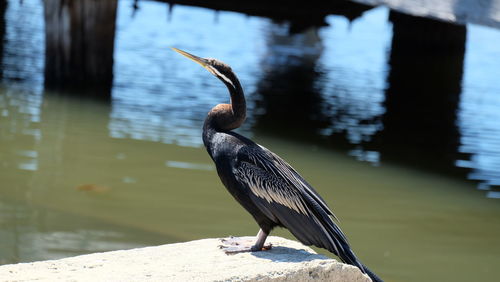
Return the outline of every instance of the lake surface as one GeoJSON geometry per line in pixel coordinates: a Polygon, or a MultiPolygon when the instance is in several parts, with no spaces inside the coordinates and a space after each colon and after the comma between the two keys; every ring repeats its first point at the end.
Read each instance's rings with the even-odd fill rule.
{"type": "MultiPolygon", "coordinates": [[[[438,107],[429,106],[408,120],[407,140],[387,147],[388,120],[404,116],[394,116],[386,95],[393,86],[389,83],[392,28],[386,8],[373,9],[351,23],[341,16],[327,16],[329,26],[288,35],[289,25],[262,18],[176,5],[170,13],[165,4],[143,1],[134,13],[131,1],[119,1],[115,50],[115,76],[110,100],[93,100],[74,95],[43,90],[44,51],[43,12],[41,1],[10,1],[5,16],[6,27],[2,61],[3,84],[0,93],[0,264],[58,258],[87,253],[185,241],[203,238],[256,234],[258,228],[251,217],[225,191],[201,142],[201,126],[210,107],[228,100],[225,87],[207,72],[169,49],[172,45],[201,56],[219,58],[230,64],[240,77],[248,99],[248,120],[239,131],[280,155],[297,169],[320,193],[341,220],[341,226],[361,260],[387,281],[495,281],[500,251],[500,82],[500,31],[473,25],[468,26],[463,72],[459,93],[443,93],[443,97],[456,101],[456,107],[443,116],[438,107]],[[435,123],[445,127],[445,134],[428,127],[435,123]]],[[[272,234],[293,238],[287,231],[278,230],[272,234]]],[[[429,89],[442,89],[440,85],[429,85],[429,89]]]]}

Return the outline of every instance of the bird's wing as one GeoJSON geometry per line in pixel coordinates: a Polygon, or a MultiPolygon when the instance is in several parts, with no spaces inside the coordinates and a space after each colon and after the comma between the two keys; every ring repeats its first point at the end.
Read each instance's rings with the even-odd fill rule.
{"type": "Polygon", "coordinates": [[[263,146],[258,145],[261,150],[253,150],[254,154],[249,155],[254,157],[255,161],[261,164],[264,168],[268,168],[273,174],[281,178],[291,185],[298,188],[306,193],[316,201],[326,213],[332,216],[337,220],[338,220],[328,206],[324,200],[315,190],[312,186],[303,179],[297,171],[281,158],[263,146]]]}
{"type": "Polygon", "coordinates": [[[264,214],[277,223],[282,225],[288,229],[304,244],[325,248],[338,255],[342,260],[355,265],[359,262],[350,249],[345,236],[338,226],[334,223],[331,217],[332,213],[324,201],[304,179],[289,165],[279,157],[263,147],[248,146],[240,149],[238,153],[238,160],[234,172],[239,181],[247,186],[250,197],[254,203],[264,214]]]}

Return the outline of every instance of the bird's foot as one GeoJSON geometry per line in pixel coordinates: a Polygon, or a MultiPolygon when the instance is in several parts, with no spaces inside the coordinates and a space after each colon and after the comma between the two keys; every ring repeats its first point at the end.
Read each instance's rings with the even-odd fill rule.
{"type": "Polygon", "coordinates": [[[270,250],[273,246],[270,244],[261,246],[261,247],[254,245],[255,240],[249,239],[244,239],[239,237],[235,237],[231,236],[232,237],[220,239],[222,244],[218,247],[223,250],[227,254],[235,254],[245,252],[250,252],[270,250]]]}

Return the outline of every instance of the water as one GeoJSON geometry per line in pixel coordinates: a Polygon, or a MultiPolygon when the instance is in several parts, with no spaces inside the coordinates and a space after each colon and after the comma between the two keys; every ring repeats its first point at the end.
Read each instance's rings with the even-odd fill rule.
{"type": "MultiPolygon", "coordinates": [[[[459,101],[446,131],[458,134],[432,136],[433,130],[410,129],[421,142],[396,144],[398,148],[388,148],[379,140],[386,134],[388,81],[392,31],[387,9],[378,7],[351,23],[341,17],[331,16],[326,19],[330,26],[289,36],[287,24],[226,12],[215,13],[206,9],[178,6],[169,14],[165,4],[142,1],[134,15],[130,1],[119,2],[115,57],[115,76],[111,101],[98,101],[43,90],[43,23],[41,3],[36,1],[12,1],[8,5],[2,67],[3,84],[0,94],[0,264],[64,257],[86,253],[184,241],[202,238],[255,234],[259,228],[223,188],[201,143],[201,126],[207,111],[214,105],[228,100],[225,88],[207,72],[167,48],[172,45],[199,55],[225,59],[238,74],[246,91],[249,104],[248,122],[239,131],[284,157],[321,193],[341,220],[341,225],[359,257],[387,281],[494,281],[500,246],[500,206],[497,199],[500,174],[499,78],[500,51],[493,42],[500,42],[500,31],[473,25],[469,26],[459,101]],[[395,158],[401,147],[405,154],[395,158]],[[229,30],[239,36],[228,36],[229,30]]],[[[410,122],[438,119],[437,111],[430,108],[410,122]]],[[[276,235],[291,237],[287,231],[277,230],[276,235]]]]}

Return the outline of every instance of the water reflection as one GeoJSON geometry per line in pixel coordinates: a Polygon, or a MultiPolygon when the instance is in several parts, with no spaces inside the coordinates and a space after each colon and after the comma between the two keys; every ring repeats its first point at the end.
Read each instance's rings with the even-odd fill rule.
{"type": "Polygon", "coordinates": [[[383,119],[384,130],[379,133],[378,140],[383,159],[398,159],[416,166],[436,166],[442,171],[447,168],[453,168],[453,161],[456,157],[459,133],[456,124],[456,115],[461,87],[465,46],[465,27],[444,23],[436,23],[431,20],[423,18],[416,18],[395,12],[391,12],[390,19],[393,24],[393,32],[391,50],[389,61],[390,71],[388,78],[388,87],[384,104],[386,109],[383,119]]]}
{"type": "MultiPolygon", "coordinates": [[[[434,157],[420,157],[422,150],[441,159],[434,168],[443,171],[454,171],[463,175],[463,171],[453,168],[462,167],[473,170],[467,178],[481,181],[480,189],[491,190],[498,186],[497,159],[498,149],[495,107],[496,79],[488,79],[498,74],[495,60],[487,59],[497,57],[497,52],[485,42],[498,37],[498,31],[482,27],[470,26],[465,73],[461,92],[462,53],[452,59],[414,60],[414,71],[398,58],[409,57],[398,53],[406,47],[398,48],[402,41],[398,33],[392,35],[387,9],[381,8],[369,11],[352,23],[343,17],[329,16],[325,19],[331,27],[318,29],[313,28],[289,35],[290,25],[253,17],[243,17],[234,13],[221,12],[214,24],[214,11],[177,5],[170,15],[166,12],[167,4],[155,2],[142,2],[139,10],[132,1],[119,1],[115,58],[115,75],[108,132],[113,137],[155,141],[186,146],[202,146],[198,134],[206,112],[214,105],[228,100],[222,85],[208,74],[175,57],[166,46],[177,46],[201,55],[219,57],[230,63],[240,76],[249,100],[249,119],[243,130],[247,135],[260,131],[294,134],[296,138],[320,141],[324,137],[336,147],[359,159],[376,164],[382,159],[390,160],[401,151],[414,151],[415,160],[407,164],[422,167],[434,157]],[[227,26],[240,35],[236,38],[226,36],[227,26]],[[432,75],[428,70],[444,67],[439,73],[447,76],[432,75]],[[425,84],[414,81],[416,77],[429,79],[425,84]],[[198,28],[193,30],[184,22],[190,22],[198,28]],[[411,99],[403,98],[414,92],[411,99]],[[432,112],[423,114],[420,109],[432,112]]],[[[44,58],[42,3],[35,1],[25,2],[13,1],[3,7],[6,21],[2,71],[4,81],[32,90],[31,97],[41,103],[44,58]]],[[[35,161],[27,160],[22,166],[26,169],[36,169],[35,161]]],[[[37,130],[25,129],[26,133],[37,135],[37,130]]],[[[1,114],[7,116],[9,110],[3,110],[1,114]]]]}
{"type": "Polygon", "coordinates": [[[113,79],[113,62],[117,5],[117,0],[97,1],[92,2],[83,0],[66,1],[52,0],[42,1],[44,6],[45,42],[45,53],[44,82],[46,89],[57,89],[71,91],[73,95],[81,94],[87,96],[108,100],[110,96],[113,79]]]}
{"type": "MultiPolygon", "coordinates": [[[[0,64],[3,64],[4,44],[6,29],[6,21],[5,19],[7,7],[7,0],[0,0],[0,64]]],[[[3,76],[3,68],[0,68],[0,78],[4,77],[3,76]]]]}
{"type": "Polygon", "coordinates": [[[386,68],[385,63],[385,51],[390,32],[388,24],[383,20],[387,15],[387,10],[379,9],[365,13],[364,17],[353,23],[344,18],[331,16],[327,18],[329,24],[335,28],[328,29],[310,29],[300,33],[289,34],[286,24],[274,25],[268,28],[266,53],[261,62],[262,77],[255,95],[257,100],[257,124],[254,130],[291,135],[295,138],[320,141],[326,139],[336,147],[345,149],[358,159],[376,164],[379,160],[378,148],[371,145],[372,137],[382,129],[381,116],[385,111],[383,106],[386,68]]]}
{"type": "Polygon", "coordinates": [[[326,42],[336,42],[331,44],[326,44],[325,50],[321,59],[321,64],[325,74],[323,79],[324,89],[322,94],[325,100],[323,107],[329,119],[328,126],[320,130],[320,134],[327,136],[334,146],[348,150],[349,154],[360,160],[375,164],[379,162],[379,148],[372,144],[374,136],[383,128],[381,117],[385,110],[383,104],[385,97],[386,80],[387,70],[386,59],[391,32],[390,26],[387,22],[388,10],[384,9],[376,9],[365,13],[362,18],[351,23],[341,17],[329,17],[329,23],[333,28],[324,30],[320,33],[326,42]]]}
{"type": "Polygon", "coordinates": [[[500,113],[498,109],[500,105],[500,85],[498,81],[500,74],[499,62],[500,54],[500,49],[496,48],[496,44],[489,44],[489,42],[500,40],[499,30],[477,26],[468,26],[467,51],[465,61],[463,88],[459,105],[457,124],[461,133],[458,151],[469,156],[468,158],[459,158],[456,162],[457,166],[470,169],[469,178],[480,182],[478,188],[482,190],[486,190],[489,197],[498,198],[500,186],[500,113]]]}
{"type": "Polygon", "coordinates": [[[29,91],[21,91],[1,88],[0,103],[1,121],[0,134],[2,138],[0,142],[5,143],[2,147],[10,149],[0,151],[0,155],[2,160],[2,167],[5,169],[18,169],[30,171],[36,171],[38,167],[38,153],[36,150],[36,144],[41,140],[40,117],[40,110],[42,101],[41,96],[29,91]]]}
{"type": "MultiPolygon", "coordinates": [[[[129,13],[129,4],[122,1],[119,8],[117,40],[115,58],[115,75],[111,119],[109,127],[111,136],[118,138],[128,138],[155,141],[186,146],[201,146],[200,129],[207,112],[217,104],[227,102],[229,98],[225,86],[203,69],[192,65],[190,61],[182,60],[167,47],[175,46],[189,51],[200,56],[215,57],[225,60],[236,70],[247,93],[252,93],[255,83],[254,70],[251,66],[256,66],[260,53],[261,29],[268,20],[253,18],[246,18],[234,13],[225,13],[220,15],[218,24],[206,24],[213,22],[213,12],[205,9],[177,6],[171,20],[166,21],[165,3],[144,2],[131,21],[129,13]],[[226,37],[228,25],[239,37],[226,37]],[[194,31],[190,26],[198,26],[194,31]],[[195,43],[192,38],[198,38],[195,43]]],[[[242,130],[248,134],[252,121],[251,114],[242,130]]],[[[250,101],[248,111],[252,111],[253,105],[250,101]]]]}
{"type": "Polygon", "coordinates": [[[44,71],[44,30],[43,7],[42,1],[8,1],[7,9],[5,14],[6,28],[5,36],[3,41],[2,74],[3,81],[20,87],[24,87],[30,91],[40,94],[43,89],[44,71]]]}
{"type": "MultiPolygon", "coordinates": [[[[169,45],[182,48],[201,56],[217,57],[229,63],[240,77],[249,101],[248,121],[240,131],[290,159],[323,193],[346,220],[347,230],[352,227],[359,235],[358,242],[366,242],[367,255],[397,277],[385,261],[420,251],[406,241],[407,235],[425,236],[428,253],[413,257],[422,263],[431,258],[436,262],[467,261],[472,253],[465,252],[452,257],[434,251],[443,248],[456,252],[464,245],[477,251],[473,261],[492,260],[489,239],[498,237],[497,203],[483,197],[484,192],[476,192],[466,179],[477,181],[488,197],[497,197],[500,183],[499,68],[500,51],[493,42],[500,42],[500,31],[468,25],[465,59],[463,51],[465,29],[457,27],[459,38],[457,53],[431,46],[440,54],[430,54],[421,48],[410,48],[397,22],[387,22],[389,11],[385,8],[370,10],[353,22],[338,16],[327,16],[328,27],[303,29],[290,35],[290,24],[228,12],[219,12],[215,23],[215,11],[177,5],[169,16],[166,4],[142,0],[137,10],[131,1],[119,1],[112,99],[106,102],[43,91],[44,40],[42,1],[9,1],[5,13],[5,31],[3,35],[2,79],[5,85],[0,92],[0,238],[0,261],[11,262],[47,258],[147,244],[174,242],[210,236],[254,232],[244,213],[220,186],[208,157],[201,147],[201,124],[211,106],[229,100],[225,87],[207,72],[169,50],[169,45]],[[367,225],[379,232],[380,241],[374,244],[376,233],[365,238],[367,225]],[[440,174],[452,171],[452,178],[435,177],[425,172],[440,174]],[[355,159],[380,165],[376,168],[354,161],[355,159]],[[481,253],[477,250],[477,241],[484,243],[481,253]],[[472,234],[474,230],[485,230],[490,233],[472,234]],[[386,256],[380,261],[382,244],[386,256]],[[289,140],[302,140],[299,146],[289,140]],[[409,250],[394,256],[401,249],[409,250]],[[371,212],[379,208],[380,215],[371,212]]],[[[401,266],[410,274],[415,265],[401,266]]]]}
{"type": "Polygon", "coordinates": [[[289,25],[270,23],[265,33],[266,43],[266,48],[259,66],[261,70],[258,86],[254,93],[255,97],[257,121],[255,125],[256,130],[272,131],[281,134],[290,134],[296,137],[312,136],[316,133],[316,129],[324,126],[325,120],[324,114],[321,110],[323,101],[320,86],[317,81],[322,75],[316,70],[317,62],[323,51],[323,46],[316,28],[311,28],[300,33],[289,34],[289,25]]]}

